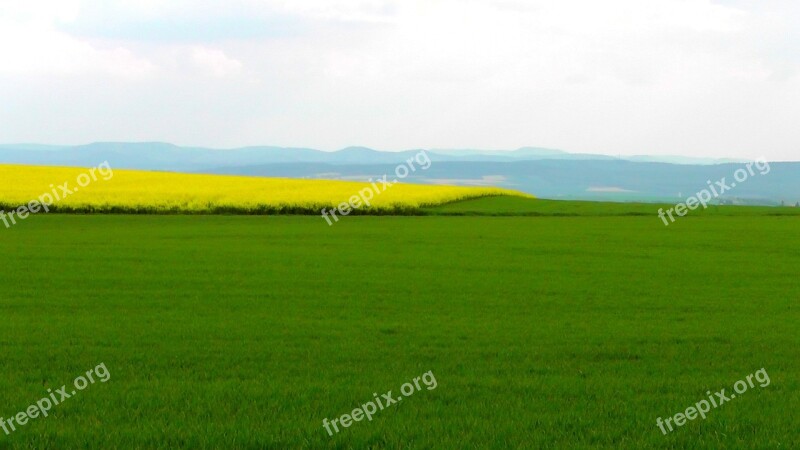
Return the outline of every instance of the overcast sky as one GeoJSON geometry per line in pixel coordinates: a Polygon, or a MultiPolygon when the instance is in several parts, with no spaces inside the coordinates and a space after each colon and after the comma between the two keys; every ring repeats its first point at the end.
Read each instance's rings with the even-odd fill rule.
{"type": "Polygon", "coordinates": [[[385,150],[420,148],[512,149],[524,146],[543,146],[577,152],[616,154],[675,154],[800,160],[800,2],[793,0],[451,0],[222,0],[0,0],[0,142],[79,144],[97,141],[165,141],[183,145],[230,147],[249,145],[300,146],[331,150],[357,144],[385,150]]]}

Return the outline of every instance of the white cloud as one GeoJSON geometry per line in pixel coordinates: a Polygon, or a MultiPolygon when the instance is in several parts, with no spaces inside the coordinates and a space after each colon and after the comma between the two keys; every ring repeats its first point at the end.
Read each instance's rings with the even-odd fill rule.
{"type": "MultiPolygon", "coordinates": [[[[146,138],[194,144],[230,146],[249,144],[305,145],[331,149],[357,143],[391,149],[426,147],[512,147],[540,145],[578,151],[616,153],[686,153],[711,156],[747,156],[768,151],[794,159],[800,135],[791,125],[800,113],[800,4],[792,1],[630,0],[276,0],[37,0],[37,9],[19,0],[15,8],[0,10],[0,74],[35,74],[48,81],[79,72],[91,83],[108,76],[147,89],[115,107],[149,111],[142,120],[108,127],[120,132],[116,139],[146,138]],[[160,109],[140,100],[157,91],[160,109]],[[190,94],[202,88],[202,105],[190,94]]],[[[17,76],[14,86],[28,86],[29,97],[7,105],[22,111],[53,96],[52,89],[17,76]]],[[[34,140],[38,127],[11,116],[0,121],[0,133],[10,140],[34,140]]],[[[74,87],[84,101],[108,108],[108,96],[74,87]]],[[[93,130],[86,130],[81,141],[94,140],[93,130]]]]}
{"type": "Polygon", "coordinates": [[[35,21],[39,22],[62,21],[72,21],[78,16],[81,5],[81,0],[27,0],[25,1],[7,1],[3,2],[0,12],[0,18],[13,19],[20,21],[35,21]]]}
{"type": "Polygon", "coordinates": [[[230,58],[221,50],[198,47],[191,48],[191,59],[196,66],[211,73],[213,76],[220,77],[235,75],[241,72],[242,67],[242,63],[236,59],[230,58]]]}
{"type": "Polygon", "coordinates": [[[330,20],[348,22],[392,23],[398,2],[385,0],[300,0],[296,1],[274,2],[280,4],[283,11],[319,20],[330,20]]]}
{"type": "Polygon", "coordinates": [[[17,24],[0,21],[0,73],[44,76],[53,75],[69,75],[97,73],[129,79],[139,79],[150,76],[157,70],[156,66],[144,58],[136,56],[129,50],[123,47],[98,48],[56,30],[48,24],[34,23],[17,24]]]}

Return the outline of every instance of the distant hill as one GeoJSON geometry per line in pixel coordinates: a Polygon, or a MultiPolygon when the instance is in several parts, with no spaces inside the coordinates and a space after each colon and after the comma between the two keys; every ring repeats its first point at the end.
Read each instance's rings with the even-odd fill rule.
{"type": "MultiPolygon", "coordinates": [[[[350,147],[334,152],[327,152],[305,148],[289,148],[269,146],[249,147],[230,149],[216,149],[196,147],[182,147],[162,142],[128,143],[102,142],[76,146],[55,146],[31,144],[0,145],[0,163],[83,166],[96,164],[97,160],[114,159],[118,167],[137,169],[187,171],[210,170],[215,168],[281,163],[373,164],[391,163],[399,164],[415,154],[420,150],[412,150],[401,152],[384,152],[364,147],[350,147]]],[[[510,151],[463,149],[435,149],[427,151],[433,161],[462,161],[493,162],[535,160],[620,160],[616,157],[591,154],[575,154],[555,149],[525,147],[510,151]]],[[[621,159],[651,162],[667,162],[681,164],[713,164],[733,161],[684,157],[634,156],[621,159]]]]}
{"type": "MultiPolygon", "coordinates": [[[[415,172],[405,182],[429,184],[449,184],[471,186],[497,186],[520,190],[544,198],[617,201],[660,201],[677,202],[705,188],[707,180],[731,179],[741,164],[728,160],[683,157],[635,156],[624,159],[604,155],[574,154],[555,149],[527,147],[511,151],[464,149],[435,149],[426,151],[433,163],[429,170],[415,172]]],[[[96,143],[80,146],[0,145],[0,163],[69,166],[93,166],[106,160],[115,168],[184,172],[323,179],[339,179],[361,181],[393,172],[395,167],[417,154],[419,150],[399,152],[383,152],[364,147],[349,147],[336,152],[325,152],[307,148],[249,147],[225,150],[195,147],[181,147],[166,143],[96,143]]],[[[782,201],[792,206],[800,200],[800,163],[772,163],[772,171],[766,176],[756,176],[727,193],[721,201],[738,204],[779,205],[782,201]]]]}

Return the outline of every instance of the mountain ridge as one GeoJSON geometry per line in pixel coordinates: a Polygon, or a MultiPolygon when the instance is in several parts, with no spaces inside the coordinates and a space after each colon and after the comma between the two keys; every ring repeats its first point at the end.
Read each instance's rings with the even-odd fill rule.
{"type": "MultiPolygon", "coordinates": [[[[561,150],[536,147],[523,147],[509,151],[495,150],[443,149],[426,150],[431,162],[430,169],[416,171],[403,182],[476,186],[495,186],[519,190],[541,198],[614,201],[675,201],[706,188],[707,180],[731,179],[735,171],[742,166],[726,160],[698,159],[679,157],[636,156],[622,159],[605,155],[573,154],[561,150]],[[698,162],[697,164],[675,164],[681,162],[698,162]]],[[[333,153],[307,148],[291,148],[271,146],[252,146],[226,150],[201,147],[184,147],[164,142],[97,142],[79,146],[47,146],[34,144],[0,145],[0,163],[76,167],[92,167],[106,160],[115,169],[127,169],[254,176],[353,180],[362,181],[394,173],[396,167],[415,157],[421,150],[385,152],[362,146],[347,147],[333,153]]],[[[800,162],[794,163],[772,163],[773,169],[769,175],[755,177],[719,201],[738,204],[779,205],[783,202],[793,205],[800,200],[800,162]]]]}

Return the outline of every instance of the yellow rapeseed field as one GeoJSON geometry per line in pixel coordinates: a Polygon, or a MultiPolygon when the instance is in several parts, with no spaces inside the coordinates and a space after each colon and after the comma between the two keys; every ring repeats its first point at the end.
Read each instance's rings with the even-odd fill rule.
{"type": "Polygon", "coordinates": [[[391,186],[358,182],[188,174],[113,169],[105,165],[93,169],[10,165],[0,165],[0,209],[11,210],[35,200],[47,202],[52,195],[52,211],[143,213],[233,213],[256,214],[279,213],[317,213],[324,207],[331,208],[347,201],[367,189],[374,193],[369,206],[363,204],[358,211],[363,213],[402,212],[425,206],[484,196],[503,195],[527,196],[519,192],[496,188],[417,185],[398,183],[391,186]]]}

